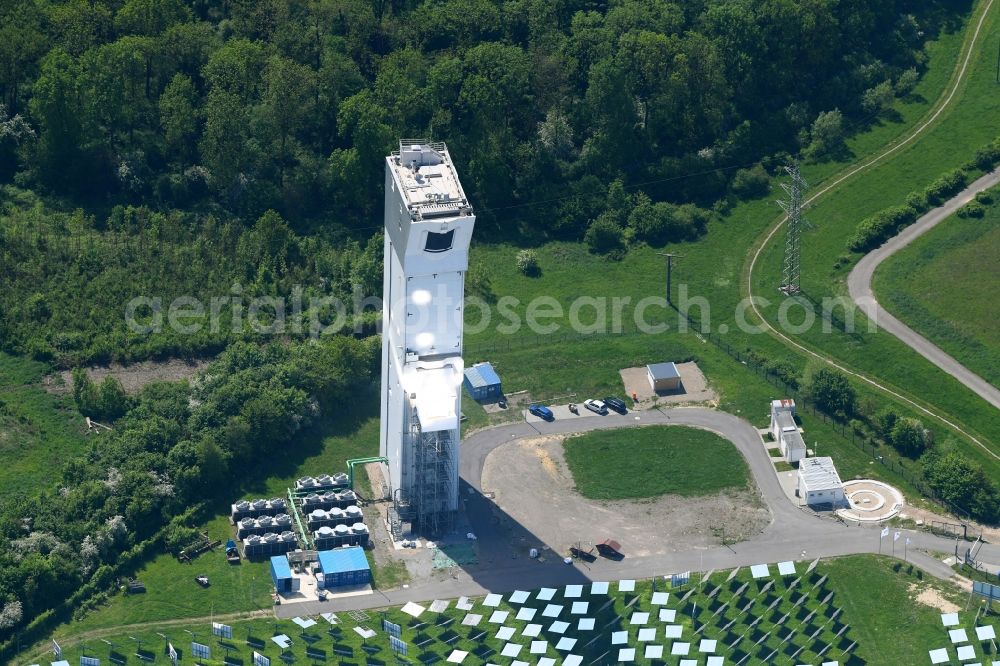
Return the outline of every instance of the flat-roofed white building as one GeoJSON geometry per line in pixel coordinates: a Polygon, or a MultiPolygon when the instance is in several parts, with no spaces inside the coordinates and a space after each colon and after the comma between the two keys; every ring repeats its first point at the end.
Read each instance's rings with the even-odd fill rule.
{"type": "Polygon", "coordinates": [[[846,499],[843,485],[831,457],[803,458],[799,463],[797,495],[809,505],[816,505],[827,504],[837,506],[846,505],[846,499]]]}
{"type": "Polygon", "coordinates": [[[805,443],[794,419],[795,411],[795,404],[792,399],[772,400],[771,407],[771,433],[777,443],[785,460],[789,463],[797,463],[808,455],[805,443]]]}
{"type": "Polygon", "coordinates": [[[386,158],[382,373],[380,453],[388,459],[389,482],[398,518],[413,524],[421,533],[438,534],[449,528],[458,504],[458,467],[461,407],[464,284],[475,217],[463,190],[445,144],[404,139],[399,150],[386,158]]]}

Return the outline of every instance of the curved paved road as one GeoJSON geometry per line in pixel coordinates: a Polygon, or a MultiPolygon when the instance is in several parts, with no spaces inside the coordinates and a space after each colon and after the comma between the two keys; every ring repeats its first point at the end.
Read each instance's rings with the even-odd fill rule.
{"type": "MultiPolygon", "coordinates": [[[[276,607],[278,617],[325,611],[380,607],[414,601],[450,598],[591,581],[649,577],[683,571],[704,571],[783,561],[879,552],[879,533],[878,529],[850,527],[826,518],[820,518],[793,505],[785,495],[755,428],[748,422],[731,414],[702,408],[679,408],[634,412],[624,415],[592,416],[538,423],[523,422],[479,431],[462,440],[460,466],[464,510],[479,540],[480,564],[452,570],[435,579],[401,589],[332,601],[276,607]],[[542,563],[522,556],[510,557],[510,534],[496,522],[494,502],[482,494],[481,479],[486,458],[503,443],[537,435],[577,433],[602,429],[635,427],[654,424],[677,424],[709,429],[731,440],[744,457],[753,474],[763,502],[769,507],[773,520],[764,531],[747,541],[724,547],[703,548],[646,557],[628,557],[628,543],[623,544],[626,558],[618,562],[601,559],[589,564],[565,565],[555,556],[542,563]]],[[[922,532],[904,532],[912,540],[907,560],[934,576],[945,579],[953,575],[951,568],[918,550],[954,553],[956,542],[922,532]]],[[[1000,546],[985,544],[979,554],[984,561],[1000,562],[1000,546]]],[[[888,555],[892,545],[888,538],[881,544],[888,555]]],[[[566,544],[550,544],[557,554],[566,544]]],[[[592,539],[592,535],[581,535],[581,539],[592,539]]]]}
{"type": "Polygon", "coordinates": [[[1000,168],[978,179],[956,196],[941,206],[930,211],[885,244],[864,256],[851,271],[848,278],[848,287],[851,298],[869,319],[953,377],[995,407],[1000,409],[1000,390],[964,366],[955,359],[882,308],[876,299],[871,284],[875,271],[881,263],[947,218],[972,199],[978,193],[1000,183],[1000,168]]]}

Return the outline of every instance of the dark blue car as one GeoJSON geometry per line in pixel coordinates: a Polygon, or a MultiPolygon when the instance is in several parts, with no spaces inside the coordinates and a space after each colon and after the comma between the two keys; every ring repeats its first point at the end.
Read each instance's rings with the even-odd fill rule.
{"type": "Polygon", "coordinates": [[[548,407],[536,404],[531,404],[528,409],[529,412],[534,415],[547,421],[551,421],[554,420],[554,414],[548,407]]]}

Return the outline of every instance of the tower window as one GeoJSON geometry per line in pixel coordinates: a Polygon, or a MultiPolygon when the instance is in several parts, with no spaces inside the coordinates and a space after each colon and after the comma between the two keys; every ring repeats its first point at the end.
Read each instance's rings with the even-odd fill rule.
{"type": "Polygon", "coordinates": [[[424,250],[427,252],[443,252],[449,250],[452,246],[455,229],[442,233],[428,232],[426,238],[424,250]]]}

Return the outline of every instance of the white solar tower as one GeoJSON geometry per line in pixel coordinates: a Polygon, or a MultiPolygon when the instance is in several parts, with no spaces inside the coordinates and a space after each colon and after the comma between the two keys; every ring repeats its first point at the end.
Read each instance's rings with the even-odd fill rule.
{"type": "Polygon", "coordinates": [[[458,503],[458,467],[461,407],[464,280],[475,219],[445,144],[403,139],[399,150],[386,158],[382,375],[380,453],[388,459],[389,478],[396,516],[392,517],[394,534],[405,520],[423,534],[438,535],[450,528],[458,503]]]}

